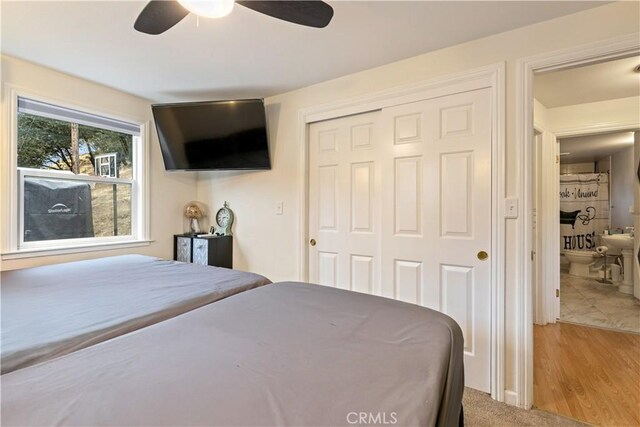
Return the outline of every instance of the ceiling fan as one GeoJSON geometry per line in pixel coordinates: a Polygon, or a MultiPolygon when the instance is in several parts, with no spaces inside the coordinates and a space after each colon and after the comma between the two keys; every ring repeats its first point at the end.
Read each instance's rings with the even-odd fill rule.
{"type": "Polygon", "coordinates": [[[169,29],[179,22],[191,12],[199,16],[215,18],[226,16],[231,12],[235,3],[271,17],[306,26],[318,28],[323,28],[327,26],[333,17],[333,8],[325,2],[318,0],[249,0],[245,1],[241,0],[236,1],[232,0],[151,0],[142,11],[136,20],[134,27],[137,31],[153,35],[161,34],[169,29]]]}

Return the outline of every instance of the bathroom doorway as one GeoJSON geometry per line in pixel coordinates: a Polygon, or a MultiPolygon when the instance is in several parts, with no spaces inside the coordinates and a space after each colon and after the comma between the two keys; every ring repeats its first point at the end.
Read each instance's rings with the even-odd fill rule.
{"type": "Polygon", "coordinates": [[[638,179],[634,169],[634,131],[622,131],[558,138],[560,155],[559,171],[560,227],[560,282],[559,321],[636,333],[640,335],[640,302],[633,295],[634,284],[632,255],[634,232],[634,180],[638,179]]]}
{"type": "Polygon", "coordinates": [[[640,58],[633,56],[594,64],[541,74],[534,76],[534,116],[535,132],[533,217],[534,221],[534,322],[541,325],[561,321],[640,334],[640,307],[638,281],[634,276],[634,222],[640,211],[636,193],[639,178],[635,142],[640,125],[640,74],[637,70],[640,58]]]}
{"type": "Polygon", "coordinates": [[[533,83],[535,132],[532,169],[533,200],[532,205],[532,268],[534,333],[533,404],[538,408],[599,425],[639,425],[640,377],[635,360],[640,349],[640,306],[636,258],[639,241],[634,232],[640,218],[640,110],[640,73],[636,72],[640,59],[638,55],[542,73],[534,73],[533,83]]]}

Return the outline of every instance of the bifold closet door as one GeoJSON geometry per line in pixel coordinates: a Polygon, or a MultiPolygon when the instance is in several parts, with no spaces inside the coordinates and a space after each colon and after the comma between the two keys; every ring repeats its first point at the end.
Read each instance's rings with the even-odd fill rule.
{"type": "Polygon", "coordinates": [[[480,89],[382,109],[377,112],[351,116],[312,124],[310,128],[310,163],[309,234],[309,277],[311,282],[379,295],[425,306],[442,312],[454,318],[461,327],[465,340],[465,376],[467,385],[488,392],[490,388],[491,296],[491,122],[489,89],[480,89]]]}

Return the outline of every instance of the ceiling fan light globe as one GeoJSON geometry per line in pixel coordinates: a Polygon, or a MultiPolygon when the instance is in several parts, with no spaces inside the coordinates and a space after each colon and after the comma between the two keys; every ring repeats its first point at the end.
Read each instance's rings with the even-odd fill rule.
{"type": "Polygon", "coordinates": [[[181,5],[191,12],[199,16],[210,18],[220,18],[228,15],[233,10],[234,0],[177,0],[181,5]]]}

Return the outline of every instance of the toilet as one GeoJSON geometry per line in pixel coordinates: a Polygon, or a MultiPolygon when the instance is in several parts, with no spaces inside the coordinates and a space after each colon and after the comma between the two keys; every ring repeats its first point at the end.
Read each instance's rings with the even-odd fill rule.
{"type": "Polygon", "coordinates": [[[595,251],[585,250],[565,250],[564,254],[570,263],[569,274],[574,276],[587,277],[591,276],[589,267],[595,262],[597,253],[595,251]]]}

